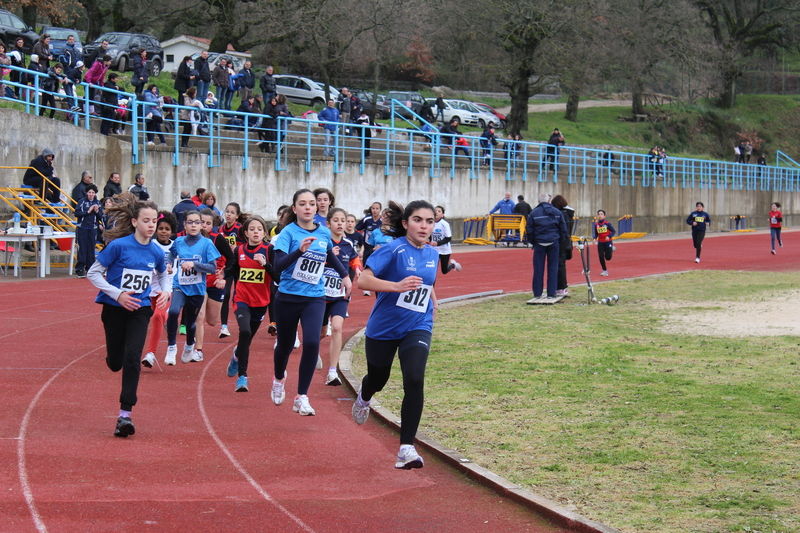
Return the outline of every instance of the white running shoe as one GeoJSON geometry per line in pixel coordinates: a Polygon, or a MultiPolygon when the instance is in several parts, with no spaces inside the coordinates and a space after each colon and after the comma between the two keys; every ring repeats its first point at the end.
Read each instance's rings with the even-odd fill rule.
{"type": "Polygon", "coordinates": [[[182,363],[187,363],[192,362],[193,357],[194,353],[194,344],[190,345],[185,345],[181,358],[182,363]]]}
{"type": "Polygon", "coordinates": [[[277,380],[273,378],[273,382],[271,396],[273,403],[278,406],[282,404],[285,398],[285,390],[284,385],[286,374],[284,374],[284,380],[277,380]]]}
{"type": "Polygon", "coordinates": [[[353,419],[357,424],[362,425],[365,423],[369,416],[370,410],[370,406],[361,404],[360,399],[360,392],[354,403],[352,410],[352,415],[353,419]]]}
{"type": "Polygon", "coordinates": [[[294,348],[299,348],[301,344],[300,341],[299,337],[299,333],[296,332],[296,337],[294,345],[294,348]]]}
{"type": "Polygon", "coordinates": [[[278,342],[277,337],[274,343],[273,348],[274,349],[276,349],[278,344],[278,342]]]}
{"type": "Polygon", "coordinates": [[[609,275],[607,270],[603,270],[600,275],[603,276],[607,276],[609,275]]]}
{"type": "Polygon", "coordinates": [[[314,416],[316,411],[310,406],[307,395],[299,395],[294,399],[293,411],[298,413],[302,416],[314,416]]]}
{"type": "Polygon", "coordinates": [[[147,368],[153,368],[154,364],[156,360],[155,358],[155,354],[152,352],[148,352],[144,357],[141,362],[142,366],[146,367],[147,368]]]}
{"type": "Polygon", "coordinates": [[[167,353],[164,360],[166,365],[171,366],[176,365],[177,347],[176,345],[171,345],[173,346],[168,346],[167,353]]]}
{"type": "Polygon", "coordinates": [[[616,252],[616,246],[614,245],[612,245],[612,252],[616,252]]]}
{"type": "Polygon", "coordinates": [[[450,262],[450,264],[454,265],[456,271],[460,272],[461,270],[462,272],[462,268],[461,264],[456,261],[451,259],[450,262]]]}
{"type": "Polygon", "coordinates": [[[363,291],[363,295],[366,296],[371,296],[371,293],[372,292],[364,290],[366,291],[363,291]]]}
{"type": "Polygon", "coordinates": [[[330,386],[337,386],[341,385],[341,381],[336,370],[334,369],[328,371],[326,380],[325,385],[330,386]]]}
{"type": "Polygon", "coordinates": [[[223,324],[220,329],[219,338],[223,338],[227,337],[231,335],[227,325],[223,324]]]}
{"type": "Polygon", "coordinates": [[[424,461],[417,453],[413,446],[401,446],[395,466],[396,469],[404,469],[408,470],[416,468],[422,468],[424,465],[424,461]]]}
{"type": "Polygon", "coordinates": [[[322,357],[318,355],[318,358],[316,364],[316,369],[318,370],[323,368],[323,362],[321,358],[322,357]]]}
{"type": "Polygon", "coordinates": [[[328,323],[326,335],[327,336],[329,337],[332,336],[332,326],[330,322],[328,323]]]}
{"type": "Polygon", "coordinates": [[[695,263],[700,263],[700,258],[696,258],[695,261],[695,263]]]}
{"type": "Polygon", "coordinates": [[[190,360],[190,362],[202,362],[204,358],[204,355],[202,350],[195,349],[192,356],[190,360]]]}

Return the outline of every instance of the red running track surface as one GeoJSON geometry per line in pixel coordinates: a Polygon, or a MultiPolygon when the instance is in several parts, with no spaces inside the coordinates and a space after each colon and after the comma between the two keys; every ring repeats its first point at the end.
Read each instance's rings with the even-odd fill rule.
{"type": "MultiPolygon", "coordinates": [[[[205,362],[143,370],[134,420],[138,433],[127,440],[111,436],[117,414],[120,376],[109,371],[104,362],[103,332],[94,290],[85,279],[51,279],[0,283],[0,400],[4,410],[0,422],[0,532],[199,531],[236,530],[294,532],[563,532],[527,509],[479,485],[424,451],[426,467],[417,471],[399,471],[392,468],[399,443],[397,435],[373,419],[360,428],[351,419],[352,394],[341,387],[324,387],[324,371],[318,371],[309,394],[316,417],[301,417],[291,411],[299,355],[296,349],[290,362],[286,402],[278,408],[270,402],[272,338],[263,329],[255,339],[249,372],[251,393],[234,393],[234,380],[224,373],[236,337],[218,341],[215,328],[206,328],[205,362]]],[[[621,242],[609,268],[612,279],[700,268],[781,271],[797,270],[800,248],[789,234],[778,256],[770,256],[768,234],[707,237],[701,265],[694,265],[690,237],[621,242]]],[[[453,256],[463,264],[465,271],[441,276],[436,286],[439,298],[492,290],[529,291],[532,270],[530,249],[458,248],[453,256]]],[[[347,338],[365,324],[373,299],[357,293],[345,325],[347,338]]],[[[583,281],[577,256],[568,265],[572,283],[583,281]]],[[[162,362],[167,345],[163,338],[157,355],[162,362]]],[[[325,360],[328,341],[321,343],[325,360]]],[[[594,255],[592,272],[599,272],[594,255]]]]}

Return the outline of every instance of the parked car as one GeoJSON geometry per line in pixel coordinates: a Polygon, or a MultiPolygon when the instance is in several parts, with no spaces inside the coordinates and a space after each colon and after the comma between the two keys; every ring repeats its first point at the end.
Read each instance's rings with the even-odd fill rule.
{"type": "MultiPolygon", "coordinates": [[[[444,100],[445,104],[445,108],[443,114],[445,123],[449,123],[453,118],[457,118],[462,125],[475,126],[483,128],[490,122],[496,121],[493,115],[490,117],[473,106],[468,102],[455,100],[444,100]]],[[[434,113],[436,113],[435,98],[428,98],[427,101],[431,104],[434,113]]]]}
{"type": "Polygon", "coordinates": [[[369,114],[374,105],[376,110],[374,118],[379,119],[388,118],[390,114],[390,110],[385,101],[385,97],[379,93],[377,103],[373,104],[373,93],[358,89],[351,89],[351,91],[355,96],[361,100],[364,110],[369,114]]]}
{"type": "Polygon", "coordinates": [[[83,59],[83,47],[80,36],[77,30],[72,29],[48,26],[44,26],[42,29],[42,34],[47,34],[51,36],[50,47],[53,56],[57,58],[61,54],[62,54],[68,38],[71,34],[75,39],[75,44],[74,48],[78,55],[76,59],[83,59]]]}
{"type": "Polygon", "coordinates": [[[498,127],[503,130],[506,126],[506,122],[507,116],[499,112],[487,104],[476,102],[473,104],[480,109],[488,112],[496,116],[499,121],[498,127]]]}
{"type": "MultiPolygon", "coordinates": [[[[317,110],[321,110],[326,105],[324,84],[312,80],[304,77],[292,75],[276,74],[274,77],[278,94],[282,94],[286,96],[287,100],[297,103],[307,105],[317,110]]],[[[340,92],[330,85],[329,89],[330,97],[337,101],[340,92]]]]}
{"type": "MultiPolygon", "coordinates": [[[[227,54],[221,54],[213,52],[209,52],[208,60],[210,69],[212,72],[222,58],[226,59],[227,64],[233,63],[233,68],[238,72],[243,66],[243,62],[240,58],[227,54]]],[[[201,53],[200,51],[191,55],[193,61],[200,57],[201,53]]]]}
{"type": "Polygon", "coordinates": [[[475,103],[462,100],[449,100],[450,105],[454,107],[462,116],[462,124],[463,122],[463,117],[470,113],[472,118],[478,123],[474,124],[483,129],[490,123],[494,123],[495,127],[500,127],[500,123],[497,117],[492,113],[478,107],[475,103]]]}
{"type": "Polygon", "coordinates": [[[37,34],[19,18],[12,13],[6,10],[0,10],[0,38],[6,45],[6,51],[13,50],[13,46],[18,37],[22,37],[24,41],[23,51],[27,54],[31,54],[33,46],[38,39],[39,35],[37,34]]]}
{"type": "MultiPolygon", "coordinates": [[[[406,107],[411,109],[415,113],[419,115],[423,104],[425,100],[420,93],[411,91],[389,91],[386,96],[386,105],[391,108],[391,101],[396,100],[406,107]]],[[[401,108],[396,110],[399,114],[405,118],[411,118],[411,114],[401,108]]]]}
{"type": "Polygon", "coordinates": [[[158,77],[163,67],[163,50],[159,42],[155,37],[145,34],[133,33],[110,32],[101,35],[92,43],[84,46],[84,61],[88,63],[88,59],[95,49],[100,46],[103,40],[108,40],[109,44],[106,53],[112,58],[111,69],[123,73],[129,70],[133,70],[133,58],[137,55],[139,48],[144,48],[147,52],[147,59],[151,77],[158,77]]]}

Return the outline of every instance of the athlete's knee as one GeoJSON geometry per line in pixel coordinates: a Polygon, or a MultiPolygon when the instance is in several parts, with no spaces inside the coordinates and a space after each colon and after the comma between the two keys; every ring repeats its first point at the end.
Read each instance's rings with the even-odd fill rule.
{"type": "Polygon", "coordinates": [[[122,369],[123,365],[122,361],[115,358],[107,357],[106,358],[106,363],[109,369],[114,372],[118,372],[122,369]]]}

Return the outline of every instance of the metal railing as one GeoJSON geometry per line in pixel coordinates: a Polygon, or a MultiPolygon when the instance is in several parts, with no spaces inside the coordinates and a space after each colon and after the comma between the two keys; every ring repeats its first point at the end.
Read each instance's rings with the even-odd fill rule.
{"type": "MultiPolygon", "coordinates": [[[[791,160],[782,153],[778,153],[778,165],[772,166],[683,158],[652,159],[648,154],[568,146],[558,147],[539,142],[502,140],[496,146],[475,135],[444,134],[400,102],[391,101],[391,124],[371,126],[322,122],[317,118],[309,119],[184,106],[179,103],[162,105],[164,136],[173,149],[173,166],[181,165],[181,143],[200,139],[209,167],[219,166],[222,150],[241,153],[243,170],[249,167],[254,148],[275,153],[275,170],[287,170],[287,155],[303,160],[307,172],[315,165],[333,164],[334,173],[343,173],[345,161],[359,164],[360,173],[365,173],[367,161],[380,163],[386,176],[404,171],[411,177],[414,167],[427,167],[429,177],[456,176],[458,168],[467,169],[471,179],[501,179],[526,181],[630,187],[792,191],[800,190],[800,165],[779,166],[791,160]],[[333,132],[326,135],[324,125],[334,125],[333,132]],[[233,117],[242,120],[242,125],[231,124],[233,117]],[[189,120],[180,119],[181,111],[190,116],[189,120]],[[333,152],[332,161],[322,154],[333,152]],[[402,121],[410,127],[400,127],[402,121]],[[197,134],[188,133],[196,128],[197,134]]],[[[129,100],[125,117],[107,116],[111,128],[130,128],[133,164],[146,163],[148,148],[147,115],[154,104],[137,99],[133,94],[92,85],[95,95],[111,93],[129,100]]],[[[89,129],[98,109],[108,110],[108,106],[90,99],[89,83],[83,82],[75,90],[76,110],[66,112],[72,123],[89,129]]],[[[11,66],[32,76],[36,87],[5,81],[6,85],[20,90],[21,99],[25,112],[39,114],[43,107],[37,95],[54,94],[58,99],[64,96],[42,90],[40,80],[46,73],[28,71],[11,66]]]]}

